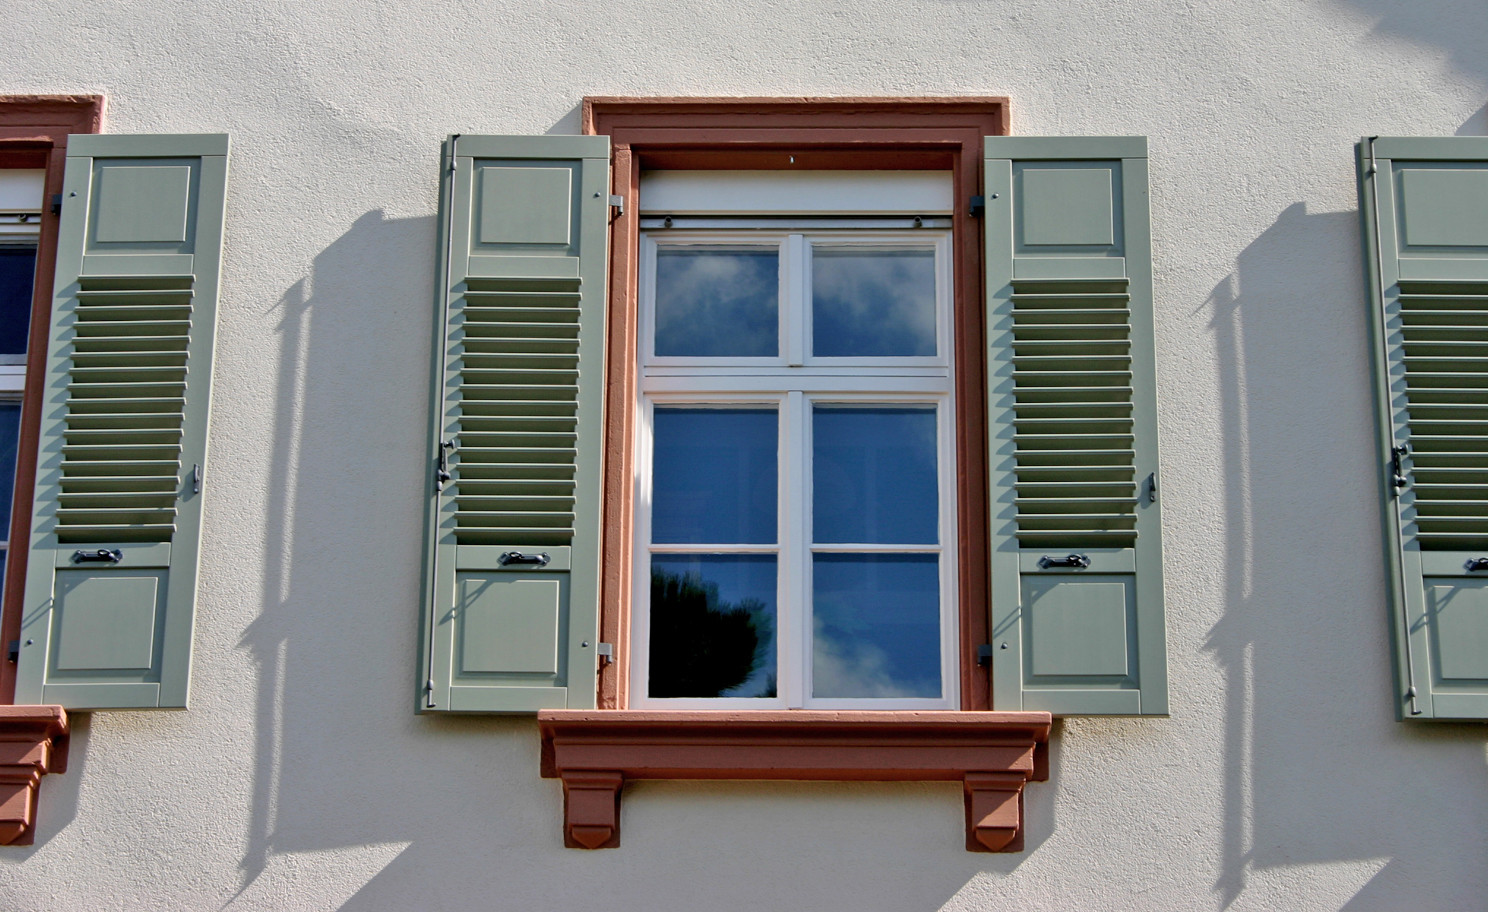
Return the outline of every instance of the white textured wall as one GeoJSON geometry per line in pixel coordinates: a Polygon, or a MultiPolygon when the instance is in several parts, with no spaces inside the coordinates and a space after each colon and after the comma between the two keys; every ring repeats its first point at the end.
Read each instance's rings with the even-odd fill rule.
{"type": "Polygon", "coordinates": [[[1392,720],[1352,144],[1362,134],[1488,133],[1488,5],[1479,0],[864,0],[781,2],[406,0],[229,3],[224,0],[0,0],[0,93],[106,93],[108,132],[231,132],[233,148],[192,711],[79,716],[70,772],[44,780],[41,832],[34,848],[0,848],[0,907],[8,909],[579,909],[646,910],[1191,909],[1481,909],[1488,893],[1485,726],[1406,727],[1392,720]],[[1172,719],[1068,722],[1056,729],[1052,781],[1028,789],[1029,850],[1020,856],[965,853],[959,788],[916,784],[656,783],[628,787],[621,849],[592,853],[561,848],[559,785],[539,779],[532,721],[416,718],[411,714],[438,144],[447,133],[576,132],[582,95],[1010,95],[1016,134],[1145,134],[1150,137],[1165,504],[1172,719]]]}

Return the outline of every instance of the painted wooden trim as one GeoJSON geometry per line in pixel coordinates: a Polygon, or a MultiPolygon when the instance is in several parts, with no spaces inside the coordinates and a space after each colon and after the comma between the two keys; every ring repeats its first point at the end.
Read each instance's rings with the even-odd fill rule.
{"type": "Polygon", "coordinates": [[[968,214],[969,197],[981,193],[983,137],[1008,134],[1009,102],[1005,96],[934,98],[659,98],[591,97],[582,101],[582,132],[612,137],[612,192],[625,200],[623,212],[612,216],[609,302],[601,639],[615,645],[615,660],[601,668],[598,707],[615,710],[627,706],[633,517],[630,480],[634,477],[634,413],[637,406],[637,287],[639,248],[639,178],[642,168],[688,170],[951,170],[954,184],[953,241],[954,288],[953,307],[957,472],[961,709],[980,710],[991,706],[989,669],[977,666],[977,647],[988,641],[987,510],[982,285],[982,224],[968,214]]]}
{"type": "Polygon", "coordinates": [[[70,728],[66,712],[61,706],[32,705],[28,706],[0,706],[0,845],[31,845],[34,841],[37,820],[40,779],[47,774],[64,772],[67,764],[70,728]]]}
{"type": "MultiPolygon", "coordinates": [[[[17,452],[15,488],[8,540],[13,543],[6,556],[3,591],[0,595],[0,647],[19,638],[28,552],[24,544],[30,541],[30,524],[34,501],[37,454],[41,415],[41,397],[46,375],[46,360],[60,216],[52,212],[49,199],[62,191],[69,135],[98,133],[102,127],[105,99],[98,95],[39,96],[35,95],[0,96],[0,167],[45,167],[46,175],[28,345],[28,351],[42,354],[28,359],[17,452]]],[[[17,664],[0,660],[0,705],[14,702],[17,664]]]]}
{"type": "Polygon", "coordinates": [[[542,777],[562,779],[565,793],[564,835],[568,847],[603,848],[619,846],[619,808],[624,781],[696,779],[851,781],[961,781],[965,792],[966,849],[980,853],[1023,850],[1023,786],[1048,777],[1047,745],[1053,717],[1044,712],[874,711],[787,710],[782,711],[546,710],[538,712],[542,777]]]}

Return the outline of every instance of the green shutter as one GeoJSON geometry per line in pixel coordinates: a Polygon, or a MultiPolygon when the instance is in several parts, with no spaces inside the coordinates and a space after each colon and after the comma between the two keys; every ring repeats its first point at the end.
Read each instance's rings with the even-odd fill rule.
{"type": "Polygon", "coordinates": [[[1357,146],[1367,285],[1371,301],[1382,492],[1395,664],[1395,710],[1404,719],[1488,719],[1488,137],[1366,139],[1357,146]]]}
{"type": "Polygon", "coordinates": [[[532,712],[542,708],[593,708],[596,698],[608,203],[608,138],[583,136],[512,137],[456,136],[445,144],[429,463],[419,710],[438,712],[532,712]]]}
{"type": "Polygon", "coordinates": [[[1167,698],[1158,478],[1146,141],[1142,138],[999,138],[985,139],[985,187],[992,650],[994,709],[1080,714],[1166,715],[1167,698]]]}
{"type": "Polygon", "coordinates": [[[188,691],[212,364],[229,143],[226,135],[155,136],[77,135],[69,141],[43,403],[35,503],[25,593],[16,701],[79,708],[185,708],[188,691]]]}

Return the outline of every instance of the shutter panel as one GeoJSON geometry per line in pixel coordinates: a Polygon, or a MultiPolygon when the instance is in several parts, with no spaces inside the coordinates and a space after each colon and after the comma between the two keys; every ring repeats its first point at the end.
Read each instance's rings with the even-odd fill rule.
{"type": "Polygon", "coordinates": [[[1145,138],[993,138],[985,139],[989,446],[994,708],[1071,714],[1167,714],[1167,696],[1161,557],[1146,146],[1145,138]]]}
{"type": "Polygon", "coordinates": [[[585,136],[504,137],[459,135],[446,142],[439,297],[435,351],[430,493],[427,527],[423,666],[419,711],[532,712],[542,708],[592,708],[596,701],[605,290],[608,219],[608,138],[585,136]],[[450,478],[439,483],[441,452],[450,478]]]}
{"type": "Polygon", "coordinates": [[[71,709],[186,707],[201,517],[200,470],[205,467],[210,388],[229,143],[225,135],[171,136],[76,135],[69,141],[41,426],[37,477],[16,702],[59,704],[71,709]]]}
{"type": "Polygon", "coordinates": [[[1367,280],[1371,295],[1379,441],[1396,680],[1395,707],[1401,718],[1488,719],[1488,138],[1368,138],[1357,145],[1367,280]]]}

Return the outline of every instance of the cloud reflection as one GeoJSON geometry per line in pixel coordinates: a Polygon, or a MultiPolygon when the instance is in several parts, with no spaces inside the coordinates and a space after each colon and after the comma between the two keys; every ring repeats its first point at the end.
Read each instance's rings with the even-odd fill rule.
{"type": "Polygon", "coordinates": [[[881,250],[813,248],[812,263],[813,311],[813,355],[827,357],[932,356],[936,354],[935,257],[934,249],[881,250]]]}
{"type": "Polygon", "coordinates": [[[773,357],[779,353],[778,330],[779,255],[776,249],[730,250],[690,248],[662,248],[657,252],[655,354],[661,356],[720,357],[773,357]]]}

